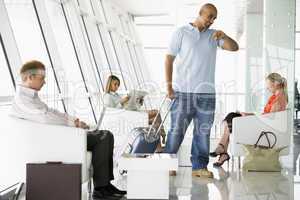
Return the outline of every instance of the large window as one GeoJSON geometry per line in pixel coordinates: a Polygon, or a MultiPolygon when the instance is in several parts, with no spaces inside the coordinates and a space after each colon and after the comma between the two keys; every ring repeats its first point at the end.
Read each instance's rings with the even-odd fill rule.
{"type": "MultiPolygon", "coordinates": [[[[21,57],[23,63],[33,59],[38,60],[42,62],[46,65],[46,74],[47,72],[46,84],[41,92],[43,95],[54,96],[58,94],[58,89],[54,77],[53,71],[50,64],[44,41],[43,40],[42,33],[40,29],[38,20],[31,0],[23,0],[22,3],[16,3],[16,1],[6,0],[5,3],[10,21],[21,57]]],[[[18,77],[18,73],[14,76],[18,77]]]]}
{"type": "Polygon", "coordinates": [[[6,57],[6,52],[1,35],[0,36],[0,76],[1,82],[0,86],[1,96],[7,97],[8,96],[13,96],[14,92],[14,86],[12,77],[9,70],[8,61],[6,57]]]}
{"type": "Polygon", "coordinates": [[[159,90],[164,84],[165,77],[164,76],[164,61],[168,43],[175,28],[175,24],[171,24],[171,17],[162,16],[152,17],[135,17],[135,21],[137,29],[137,32],[140,37],[140,39],[143,44],[147,65],[151,72],[151,80],[155,81],[156,89],[159,90]]]}
{"type": "Polygon", "coordinates": [[[88,95],[88,91],[89,92],[97,91],[97,87],[99,87],[95,81],[93,70],[89,71],[87,68],[92,64],[87,59],[89,55],[84,54],[85,46],[79,44],[79,40],[82,39],[80,33],[76,32],[78,24],[77,25],[75,21],[78,19],[74,13],[73,15],[75,18],[72,23],[69,20],[71,14],[71,5],[68,6],[69,9],[66,9],[67,6],[60,3],[53,1],[46,1],[46,7],[48,12],[51,25],[55,38],[60,56],[62,57],[62,69],[64,69],[65,76],[68,81],[68,95],[71,100],[72,114],[73,114],[79,117],[83,120],[89,121],[91,124],[95,119],[94,112],[94,108],[97,103],[93,103],[88,95]],[[79,46],[82,48],[79,51],[79,46]]]}

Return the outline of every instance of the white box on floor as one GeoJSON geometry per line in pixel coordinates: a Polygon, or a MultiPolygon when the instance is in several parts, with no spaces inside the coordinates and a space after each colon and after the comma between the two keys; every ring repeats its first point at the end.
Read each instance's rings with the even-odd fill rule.
{"type": "Polygon", "coordinates": [[[169,199],[169,170],[178,170],[178,160],[176,155],[164,154],[136,154],[132,155],[130,154],[126,154],[122,156],[119,162],[119,169],[123,170],[127,170],[127,199],[169,199]]]}

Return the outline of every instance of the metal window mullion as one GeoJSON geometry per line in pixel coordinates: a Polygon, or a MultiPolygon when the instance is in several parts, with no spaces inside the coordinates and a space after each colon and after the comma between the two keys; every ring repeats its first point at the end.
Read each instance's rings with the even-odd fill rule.
{"type": "MultiPolygon", "coordinates": [[[[133,48],[136,59],[138,66],[138,67],[140,70],[141,75],[144,83],[145,83],[145,79],[144,75],[142,71],[142,67],[141,63],[139,59],[140,59],[140,55],[139,57],[136,47],[136,44],[133,44],[133,48]]],[[[137,35],[133,32],[131,31],[135,31],[131,29],[133,29],[132,21],[129,21],[128,24],[128,29],[132,36],[133,37],[137,35]]],[[[150,100],[149,102],[150,108],[153,108],[153,106],[150,100]]],[[[145,67],[147,67],[146,65],[145,67]]]]}
{"type": "MultiPolygon", "coordinates": [[[[97,62],[94,51],[92,46],[91,41],[87,28],[86,23],[84,18],[85,17],[81,15],[81,19],[84,27],[84,30],[86,34],[88,42],[89,47],[92,54],[93,61],[95,65],[97,73],[99,77],[100,82],[103,92],[104,90],[104,86],[102,81],[101,76],[97,62]]],[[[76,1],[78,2],[78,6],[79,4],[80,6],[79,1],[76,1]]]]}
{"type": "MultiPolygon", "coordinates": [[[[75,44],[74,40],[70,27],[66,14],[65,9],[63,3],[60,4],[62,9],[65,20],[69,34],[73,48],[75,55],[77,63],[78,64],[81,76],[82,77],[86,92],[89,93],[85,78],[83,72],[79,58],[79,57],[75,44]]],[[[91,107],[95,123],[97,120],[93,106],[90,95],[89,97],[88,95],[88,100],[91,107]]]]}
{"type": "MultiPolygon", "coordinates": [[[[143,74],[141,69],[142,67],[142,66],[140,62],[139,57],[140,57],[137,52],[136,46],[137,45],[133,44],[134,53],[136,58],[137,63],[139,67],[138,67],[140,70],[142,77],[143,81],[145,82],[144,74],[143,74]]],[[[133,30],[133,33],[130,34],[133,36],[137,35],[134,33],[134,32],[132,22],[129,21],[129,26],[130,24],[129,31],[132,32],[133,30]]]]}
{"type": "Polygon", "coordinates": [[[7,57],[6,58],[9,64],[10,69],[15,81],[16,81],[19,73],[19,69],[22,63],[21,58],[16,41],[14,35],[13,31],[11,27],[10,22],[7,11],[5,6],[4,1],[0,1],[0,31],[2,39],[3,45],[5,47],[5,51],[7,55],[7,57]]]}
{"type": "Polygon", "coordinates": [[[104,41],[103,36],[100,29],[100,25],[97,24],[97,28],[98,34],[100,38],[103,48],[106,59],[109,66],[110,71],[112,74],[112,64],[110,59],[108,55],[108,51],[106,45],[104,41]]]}
{"type": "Polygon", "coordinates": [[[135,45],[133,45],[134,55],[135,55],[138,66],[138,67],[140,70],[141,75],[144,83],[145,83],[145,81],[144,74],[143,74],[141,69],[142,67],[142,66],[139,60],[139,56],[136,49],[135,45]]]}
{"type": "Polygon", "coordinates": [[[141,84],[142,84],[140,80],[139,81],[139,77],[137,73],[135,65],[134,60],[132,53],[130,49],[129,43],[127,40],[126,43],[130,57],[131,62],[133,67],[134,72],[138,83],[139,84],[138,87],[141,88],[141,84]]]}
{"type": "MultiPolygon", "coordinates": [[[[140,67],[137,68],[139,68],[141,72],[140,72],[142,77],[141,78],[143,79],[144,85],[146,82],[144,77],[144,73],[143,75],[141,68],[141,65],[139,61],[139,56],[137,54],[135,46],[133,44],[134,54],[135,52],[137,62],[140,67]]],[[[151,102],[152,101],[149,101],[149,105],[152,110],[153,106],[151,102]]]]}
{"type": "MultiPolygon", "coordinates": [[[[141,78],[143,79],[143,82],[145,82],[145,80],[143,76],[143,74],[141,70],[141,66],[139,62],[137,53],[135,48],[135,44],[132,45],[133,47],[134,54],[137,62],[138,67],[137,65],[138,69],[140,69],[141,78]]],[[[132,29],[130,29],[134,27],[131,27],[131,23],[129,21],[128,24],[129,25],[128,28],[129,33],[132,35],[133,38],[135,35],[132,29]]]]}
{"type": "MultiPolygon", "coordinates": [[[[132,54],[135,54],[137,65],[138,65],[137,68],[140,68],[141,66],[138,60],[138,58],[135,51],[134,43],[132,43],[132,48],[134,52],[131,54],[132,60],[134,63],[134,59],[132,54]]],[[[129,26],[129,23],[131,22],[128,22],[126,27],[127,29],[128,34],[132,37],[134,37],[134,33],[133,35],[129,26]]],[[[141,85],[144,81],[145,83],[145,80],[143,76],[143,74],[144,73],[140,72],[141,76],[140,78],[144,80],[140,81],[140,83],[141,85]]],[[[137,70],[135,67],[135,71],[137,70]]],[[[133,39],[136,40],[136,38],[133,39]]],[[[128,45],[130,45],[129,42],[128,45]]],[[[151,103],[150,106],[151,108],[151,103]]],[[[136,73],[137,75],[137,72],[136,73]]]]}
{"type": "MultiPolygon", "coordinates": [[[[70,3],[71,4],[70,9],[75,10],[75,16],[78,17],[78,31],[77,31],[80,35],[78,42],[79,44],[79,41],[84,44],[85,48],[78,48],[82,46],[78,45],[77,44],[77,48],[80,55],[81,51],[84,55],[85,52],[86,54],[87,55],[79,57],[82,59],[84,58],[88,58],[89,64],[85,65],[81,65],[83,66],[87,66],[86,77],[92,77],[96,80],[94,80],[95,85],[100,92],[101,85],[100,87],[101,83],[100,84],[97,78],[97,69],[96,64],[94,67],[93,55],[91,55],[95,53],[93,48],[91,49],[90,50],[89,42],[91,38],[87,31],[88,31],[86,21],[82,21],[81,16],[85,20],[89,15],[89,14],[86,10],[86,8],[82,7],[86,4],[82,4],[82,6],[79,6],[79,1],[77,0],[77,4],[75,0],[70,3]],[[90,70],[89,71],[88,66],[92,66],[90,70]],[[80,50],[83,49],[82,51],[80,50]],[[86,51],[83,50],[85,49],[86,51]]],[[[101,78],[100,77],[101,82],[102,82],[101,78]]]]}
{"type": "MultiPolygon", "coordinates": [[[[54,68],[53,62],[49,49],[48,45],[44,32],[42,25],[37,8],[35,2],[35,0],[32,0],[32,2],[34,9],[38,22],[40,30],[42,35],[43,41],[44,42],[48,57],[50,62],[51,68],[53,72],[54,77],[58,90],[59,94],[61,94],[61,89],[58,80],[56,72],[54,68]]],[[[66,113],[67,113],[67,111],[65,103],[63,99],[60,99],[63,105],[63,108],[66,113]]]]}
{"type": "Polygon", "coordinates": [[[120,59],[119,59],[117,51],[115,42],[114,38],[112,34],[113,34],[111,30],[109,32],[110,38],[112,42],[114,52],[116,56],[117,61],[121,75],[123,80],[124,86],[126,90],[128,89],[127,86],[126,81],[124,76],[123,71],[121,67],[120,59]]]}
{"type": "Polygon", "coordinates": [[[15,79],[13,75],[13,74],[10,63],[9,62],[8,56],[6,51],[4,42],[3,41],[1,33],[0,34],[0,41],[1,45],[4,55],[7,65],[10,76],[15,90],[16,90],[16,86],[15,79]]]}
{"type": "MultiPolygon", "coordinates": [[[[135,64],[133,58],[131,50],[130,51],[129,41],[125,39],[125,41],[128,51],[130,57],[130,61],[132,65],[135,75],[136,79],[137,79],[138,86],[140,89],[141,83],[139,79],[138,75],[135,68],[135,64]]],[[[119,17],[120,21],[122,30],[125,32],[124,24],[123,24],[120,15],[119,17]]]]}
{"type": "MultiPolygon", "coordinates": [[[[100,29],[100,25],[98,24],[96,24],[97,31],[100,38],[100,40],[102,44],[103,48],[107,63],[108,63],[111,74],[112,72],[112,65],[108,55],[107,49],[106,49],[102,34],[100,29]]],[[[95,12],[93,5],[91,1],[91,0],[90,1],[91,7],[94,15],[96,15],[95,12]]]]}
{"type": "MultiPolygon", "coordinates": [[[[120,61],[117,53],[116,46],[112,32],[114,30],[108,30],[108,31],[110,38],[110,39],[112,43],[113,48],[116,58],[119,68],[123,81],[125,89],[127,90],[127,86],[126,83],[121,67],[120,61]]],[[[103,2],[104,1],[100,0],[100,2],[103,13],[106,23],[108,23],[108,21],[105,11],[103,4],[103,2]]]]}

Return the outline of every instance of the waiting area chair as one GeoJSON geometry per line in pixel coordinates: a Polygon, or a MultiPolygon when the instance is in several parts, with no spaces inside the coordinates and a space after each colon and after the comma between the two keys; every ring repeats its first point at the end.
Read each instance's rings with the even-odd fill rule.
{"type": "Polygon", "coordinates": [[[275,147],[281,147],[285,146],[289,147],[281,151],[280,155],[288,155],[290,152],[292,132],[292,114],[289,109],[284,111],[265,114],[247,116],[243,117],[234,118],[232,126],[232,132],[230,140],[230,151],[232,156],[240,158],[240,157],[245,155],[245,152],[241,144],[251,144],[251,145],[255,144],[259,136],[262,131],[270,131],[276,134],[277,140],[275,147]]]}
{"type": "Polygon", "coordinates": [[[8,115],[8,109],[5,111],[1,110],[0,115],[2,123],[2,130],[0,136],[0,150],[1,154],[0,179],[1,182],[26,182],[26,163],[40,163],[50,161],[60,161],[68,163],[78,163],[82,164],[82,183],[90,182],[91,178],[90,170],[91,160],[91,153],[87,153],[87,147],[85,130],[77,128],[55,125],[50,125],[38,123],[12,117],[8,115]]]}
{"type": "MultiPolygon", "coordinates": [[[[51,161],[59,161],[67,163],[78,163],[82,164],[82,183],[87,183],[89,193],[91,190],[91,179],[92,175],[91,164],[92,153],[87,151],[87,143],[85,130],[79,128],[56,125],[43,124],[16,118],[9,116],[10,106],[1,109],[0,116],[2,123],[2,130],[0,136],[0,149],[1,155],[0,178],[0,183],[26,182],[26,163],[41,163],[51,161]]],[[[142,126],[148,126],[148,117],[147,113],[116,109],[112,108],[107,108],[106,112],[102,123],[100,129],[113,131],[115,141],[115,155],[123,143],[122,142],[132,128],[142,126]]]]}

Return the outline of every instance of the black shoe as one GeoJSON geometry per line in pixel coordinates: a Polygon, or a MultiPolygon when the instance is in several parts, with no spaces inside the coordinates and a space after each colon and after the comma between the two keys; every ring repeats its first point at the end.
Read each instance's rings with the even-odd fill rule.
{"type": "Polygon", "coordinates": [[[123,196],[127,194],[127,192],[125,191],[120,190],[110,183],[108,184],[110,185],[106,186],[107,191],[111,192],[112,193],[117,196],[123,196]]]}
{"type": "Polygon", "coordinates": [[[104,187],[100,189],[95,190],[97,189],[94,189],[93,194],[92,196],[94,200],[119,200],[120,198],[120,196],[117,196],[112,193],[105,188],[107,187],[104,187]]]}

